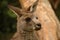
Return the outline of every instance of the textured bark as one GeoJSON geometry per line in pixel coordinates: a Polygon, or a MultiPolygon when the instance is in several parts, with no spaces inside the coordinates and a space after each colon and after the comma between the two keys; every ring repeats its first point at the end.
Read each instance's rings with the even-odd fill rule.
{"type": "Polygon", "coordinates": [[[41,0],[39,1],[35,12],[38,17],[40,21],[40,23],[42,24],[42,32],[39,31],[38,33],[40,32],[40,33],[42,33],[40,37],[42,36],[43,39],[42,40],[58,40],[57,35],[59,37],[59,34],[56,33],[59,33],[60,30],[59,20],[57,18],[53,10],[51,7],[50,3],[48,2],[48,0],[41,0]],[[43,32],[43,33],[42,33],[43,32]]]}
{"type": "Polygon", "coordinates": [[[54,9],[58,9],[57,8],[60,2],[60,0],[49,0],[52,5],[54,9]]]}
{"type": "MultiPolygon", "coordinates": [[[[36,39],[34,39],[34,37],[32,37],[33,39],[30,39],[30,40],[58,40],[60,37],[59,33],[60,33],[60,24],[59,24],[59,20],[57,18],[52,8],[51,8],[51,6],[48,0],[36,0],[36,1],[33,0],[25,0],[25,1],[24,0],[19,0],[22,6],[22,9],[25,10],[25,11],[28,10],[28,8],[31,8],[32,9],[32,11],[30,11],[34,15],[34,18],[36,16],[38,17],[39,23],[41,23],[42,26],[41,26],[42,27],[41,30],[39,30],[35,32],[35,30],[32,30],[31,34],[37,35],[35,36],[36,39]],[[36,4],[36,7],[33,5],[36,4]],[[27,1],[31,1],[31,2],[27,2],[27,1]],[[37,4],[33,2],[37,2],[37,4]],[[31,2],[32,2],[32,3],[31,2]],[[33,6],[34,6],[34,7],[33,6]],[[32,8],[31,7],[32,7],[32,8]],[[35,7],[35,8],[34,7],[35,7]],[[33,10],[34,10],[34,11],[33,10]],[[33,11],[33,12],[32,11],[33,11]]],[[[19,20],[19,18],[17,19],[18,20],[18,23],[17,23],[17,33],[18,35],[16,35],[16,36],[18,39],[16,39],[16,40],[25,40],[25,39],[20,39],[22,36],[21,36],[22,34],[20,34],[21,29],[20,31],[21,27],[19,28],[20,22],[19,21],[21,21],[21,20],[19,20]],[[17,36],[18,36],[18,37],[17,36]]],[[[29,37],[30,38],[30,35],[28,35],[29,33],[25,32],[27,34],[26,36],[28,35],[29,37]]],[[[28,26],[28,25],[25,24],[22,24],[28,26]]],[[[35,24],[32,24],[32,25],[35,25],[35,24]]],[[[29,27],[25,29],[28,29],[29,27]]],[[[18,13],[20,12],[18,11],[18,13]]],[[[30,12],[28,11],[28,13],[30,12]]],[[[30,16],[32,18],[32,16],[30,16]]],[[[28,38],[26,40],[28,40],[28,38]]],[[[30,22],[33,23],[33,22],[30,22]]],[[[24,26],[24,27],[26,27],[24,26]]],[[[32,26],[32,27],[34,27],[32,26]]],[[[14,37],[15,38],[15,36],[14,37]]],[[[30,14],[29,14],[30,15],[30,14]]],[[[36,21],[36,20],[35,20],[36,21]]],[[[36,23],[37,23],[37,22],[36,23]]],[[[22,26],[22,25],[21,26],[22,26]]],[[[14,40],[15,40],[15,39],[14,40]]]]}
{"type": "Polygon", "coordinates": [[[19,2],[24,10],[26,10],[36,2],[38,0],[19,0],[19,2]]]}

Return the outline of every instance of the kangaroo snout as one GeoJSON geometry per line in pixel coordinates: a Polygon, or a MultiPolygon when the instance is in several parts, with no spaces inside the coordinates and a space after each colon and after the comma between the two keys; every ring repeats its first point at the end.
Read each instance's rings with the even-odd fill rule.
{"type": "Polygon", "coordinates": [[[35,17],[34,16],[33,21],[35,24],[34,30],[38,31],[39,30],[41,29],[41,24],[39,20],[38,21],[38,17],[35,17]]]}
{"type": "Polygon", "coordinates": [[[41,29],[41,24],[39,23],[40,24],[36,24],[35,29],[37,31],[41,29]]]}

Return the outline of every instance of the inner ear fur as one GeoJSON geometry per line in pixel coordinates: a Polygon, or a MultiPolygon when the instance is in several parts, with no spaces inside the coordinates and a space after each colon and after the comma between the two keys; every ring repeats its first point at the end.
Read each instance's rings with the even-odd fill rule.
{"type": "Polygon", "coordinates": [[[10,5],[8,5],[8,8],[18,16],[21,16],[23,11],[23,10],[17,7],[10,5]]]}

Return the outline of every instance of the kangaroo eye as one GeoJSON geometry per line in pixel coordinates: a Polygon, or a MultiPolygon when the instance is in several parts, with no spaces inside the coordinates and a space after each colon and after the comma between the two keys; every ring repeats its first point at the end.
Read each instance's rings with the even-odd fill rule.
{"type": "Polygon", "coordinates": [[[38,19],[38,17],[35,18],[38,19]]]}
{"type": "Polygon", "coordinates": [[[28,17],[24,20],[27,22],[30,22],[31,20],[32,19],[28,17]]]}

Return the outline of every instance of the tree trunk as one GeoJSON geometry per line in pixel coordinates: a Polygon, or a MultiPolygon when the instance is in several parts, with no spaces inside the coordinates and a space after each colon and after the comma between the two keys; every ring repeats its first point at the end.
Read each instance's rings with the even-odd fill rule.
{"type": "Polygon", "coordinates": [[[58,9],[57,8],[60,2],[60,0],[49,0],[52,5],[54,9],[58,9]]]}
{"type": "Polygon", "coordinates": [[[39,19],[41,24],[42,24],[42,32],[39,31],[38,34],[41,33],[40,35],[42,35],[40,37],[42,36],[43,39],[42,40],[58,40],[57,35],[56,35],[58,31],[60,31],[59,27],[60,28],[59,26],[59,22],[53,10],[51,7],[50,3],[48,2],[48,0],[40,0],[38,3],[37,7],[35,12],[39,19]],[[59,29],[59,30],[58,29],[59,29]],[[58,31],[57,31],[58,30],[58,31]]]}

